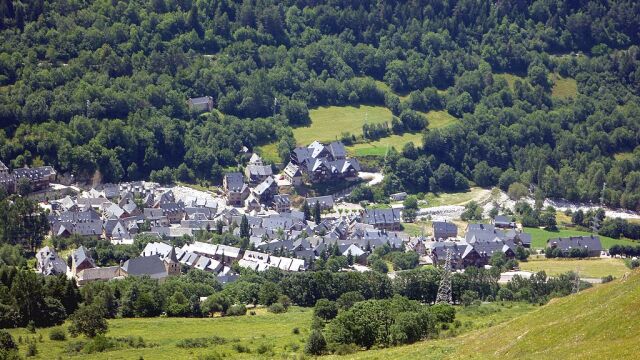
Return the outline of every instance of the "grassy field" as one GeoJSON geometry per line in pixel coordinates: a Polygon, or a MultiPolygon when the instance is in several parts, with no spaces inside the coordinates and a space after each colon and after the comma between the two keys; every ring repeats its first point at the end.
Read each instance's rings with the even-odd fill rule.
{"type": "Polygon", "coordinates": [[[386,153],[388,148],[394,147],[400,152],[405,144],[411,142],[418,146],[422,146],[422,133],[406,133],[402,135],[394,135],[370,142],[364,143],[360,143],[347,147],[347,150],[352,154],[356,156],[366,156],[370,155],[377,156],[384,156],[386,153]]]}
{"type": "MultiPolygon", "coordinates": [[[[108,337],[142,336],[147,344],[151,343],[156,346],[138,349],[128,348],[80,356],[84,359],[137,359],[143,357],[147,359],[192,359],[217,354],[221,356],[243,359],[253,359],[257,357],[288,358],[302,353],[307,336],[311,318],[311,309],[293,307],[285,314],[271,314],[259,308],[256,316],[230,317],[197,319],[189,318],[157,318],[117,319],[109,321],[108,337]],[[203,338],[217,336],[227,339],[227,343],[220,345],[214,345],[204,348],[181,348],[176,345],[183,339],[203,338]],[[240,343],[250,351],[241,353],[235,348],[240,343]],[[267,351],[262,354],[257,353],[260,346],[267,351]],[[299,328],[299,334],[293,334],[293,328],[299,328]]],[[[51,341],[48,336],[51,329],[39,329],[35,335],[36,339],[42,333],[43,342],[38,343],[39,354],[33,359],[50,359],[71,357],[66,351],[68,344],[85,338],[72,339],[68,337],[66,341],[51,341]]],[[[16,340],[19,336],[25,339],[34,335],[29,333],[24,329],[9,330],[16,340]]],[[[20,346],[21,355],[25,356],[27,346],[20,346]]]]}
{"type": "Polygon", "coordinates": [[[552,97],[567,99],[565,98],[576,98],[577,94],[577,83],[575,79],[569,78],[564,78],[557,74],[553,74],[552,77],[554,84],[552,90],[552,97]]]}
{"type": "Polygon", "coordinates": [[[637,320],[640,315],[638,300],[640,296],[640,273],[636,272],[623,283],[619,280],[586,290],[578,294],[552,300],[549,304],[523,314],[511,320],[507,319],[494,326],[471,332],[453,339],[426,341],[407,346],[363,352],[340,358],[351,359],[439,359],[591,359],[637,359],[637,338],[640,334],[640,324],[637,320]]]}
{"type": "Polygon", "coordinates": [[[630,270],[625,265],[622,259],[602,259],[598,258],[594,259],[547,259],[541,257],[539,258],[531,258],[526,262],[520,262],[520,269],[527,271],[536,272],[544,270],[548,276],[554,276],[571,271],[579,271],[581,277],[596,278],[601,278],[610,275],[616,277],[620,277],[630,270]]]}
{"type": "Polygon", "coordinates": [[[499,79],[501,78],[506,80],[510,88],[513,90],[515,81],[518,80],[525,81],[525,79],[524,78],[514,74],[506,73],[500,73],[498,74],[494,74],[494,77],[499,79]]]}
{"type": "MultiPolygon", "coordinates": [[[[560,237],[579,236],[587,236],[591,234],[589,232],[574,230],[563,229],[556,231],[552,231],[536,228],[525,228],[525,232],[532,234],[532,248],[544,248],[548,239],[560,237]]],[[[614,239],[603,236],[599,236],[603,247],[607,249],[615,244],[626,245],[637,245],[640,243],[625,239],[614,239]]]]}
{"type": "Polygon", "coordinates": [[[436,129],[445,127],[450,125],[456,122],[457,118],[449,114],[446,110],[442,110],[438,111],[433,110],[426,113],[422,113],[427,119],[429,123],[428,128],[432,129],[436,129]]]}
{"type": "Polygon", "coordinates": [[[377,80],[375,80],[375,82],[378,88],[384,92],[389,92],[394,94],[398,96],[402,102],[408,98],[409,93],[402,93],[402,94],[394,92],[385,82],[377,80]]]}
{"type": "Polygon", "coordinates": [[[486,196],[487,198],[490,194],[490,190],[477,187],[473,187],[468,191],[464,192],[452,193],[441,193],[439,194],[429,193],[425,195],[425,199],[429,205],[426,206],[432,207],[446,205],[462,205],[472,200],[478,200],[478,199],[486,196]]]}
{"type": "Polygon", "coordinates": [[[614,154],[614,159],[619,161],[626,160],[632,160],[634,157],[634,153],[632,152],[620,152],[614,154]]]}
{"type": "Polygon", "coordinates": [[[361,106],[332,106],[315,108],[309,111],[312,122],[310,126],[300,127],[293,129],[295,139],[299,145],[307,145],[315,140],[322,141],[332,141],[338,139],[343,132],[347,132],[357,135],[362,135],[362,126],[366,120],[369,124],[388,122],[390,125],[392,117],[391,111],[385,107],[377,106],[359,105],[361,106]]]}
{"type": "Polygon", "coordinates": [[[280,163],[281,161],[278,152],[277,147],[277,143],[272,143],[264,145],[258,147],[257,150],[258,154],[265,160],[272,161],[270,162],[276,163],[280,163]]]}

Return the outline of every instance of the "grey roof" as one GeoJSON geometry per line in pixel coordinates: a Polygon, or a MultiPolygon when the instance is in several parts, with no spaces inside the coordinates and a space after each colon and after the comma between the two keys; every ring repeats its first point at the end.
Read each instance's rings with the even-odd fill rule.
{"type": "Polygon", "coordinates": [[[400,214],[400,210],[393,208],[387,208],[385,209],[366,209],[364,216],[364,222],[371,225],[386,224],[392,224],[401,222],[400,214]]]}
{"type": "Polygon", "coordinates": [[[578,236],[574,237],[554,238],[547,240],[547,246],[556,246],[563,251],[567,251],[573,248],[585,248],[590,251],[602,251],[602,245],[600,240],[598,236],[591,235],[589,236],[578,236]]]}
{"type": "Polygon", "coordinates": [[[325,196],[313,197],[306,198],[307,204],[311,207],[315,206],[315,202],[319,202],[321,207],[333,207],[334,205],[334,201],[333,196],[329,195],[325,196]]]}
{"type": "Polygon", "coordinates": [[[329,144],[327,147],[329,151],[333,156],[335,158],[342,158],[346,157],[346,149],[344,145],[340,142],[336,141],[329,144]]]}
{"type": "Polygon", "coordinates": [[[72,253],[72,260],[75,267],[85,262],[87,262],[92,266],[90,267],[95,267],[95,263],[93,259],[91,257],[88,250],[83,246],[82,245],[72,253]]]}
{"type": "Polygon", "coordinates": [[[473,223],[475,224],[468,224],[467,231],[477,230],[484,231],[493,231],[495,230],[495,226],[492,224],[479,224],[473,223]]]}
{"type": "Polygon", "coordinates": [[[244,182],[244,178],[242,174],[238,172],[231,172],[233,173],[229,173],[225,174],[226,184],[227,188],[231,191],[238,192],[242,192],[246,186],[244,182]]]}
{"type": "Polygon", "coordinates": [[[52,175],[56,174],[55,170],[50,166],[43,166],[41,167],[29,168],[25,168],[13,169],[13,173],[17,180],[18,179],[23,178],[27,178],[31,180],[36,180],[52,175]]]}
{"type": "Polygon", "coordinates": [[[444,232],[448,233],[455,232],[457,233],[457,227],[454,223],[445,221],[434,221],[432,224],[434,231],[440,232],[444,232]]]}
{"type": "Polygon", "coordinates": [[[164,263],[158,255],[152,255],[154,256],[141,257],[130,259],[126,261],[123,265],[123,270],[127,272],[128,275],[135,276],[149,275],[152,278],[163,278],[167,276],[167,272],[164,263]]]}
{"type": "Polygon", "coordinates": [[[204,97],[200,97],[190,98],[189,100],[194,104],[206,104],[213,99],[211,96],[202,96],[204,97]]]}
{"type": "Polygon", "coordinates": [[[250,177],[251,176],[257,176],[262,177],[274,175],[272,169],[270,165],[258,165],[250,164],[252,165],[247,165],[246,170],[250,177]]]}
{"type": "Polygon", "coordinates": [[[262,195],[268,190],[274,187],[275,185],[275,181],[273,177],[269,176],[263,181],[254,188],[254,194],[255,192],[258,196],[262,195]]]}
{"type": "Polygon", "coordinates": [[[291,203],[289,195],[285,194],[281,195],[275,195],[273,200],[274,202],[275,203],[281,205],[290,205],[291,203]]]}

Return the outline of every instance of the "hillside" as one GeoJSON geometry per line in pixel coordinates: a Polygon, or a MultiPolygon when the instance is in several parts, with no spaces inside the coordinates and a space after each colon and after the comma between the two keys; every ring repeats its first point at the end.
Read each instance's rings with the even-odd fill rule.
{"type": "Polygon", "coordinates": [[[636,271],[625,280],[619,280],[589,289],[579,294],[557,299],[535,311],[528,313],[513,320],[451,340],[429,341],[404,347],[360,353],[349,358],[369,359],[412,358],[448,359],[595,359],[599,358],[620,359],[632,359],[637,358],[636,340],[640,334],[640,324],[637,320],[640,314],[640,272],[636,271]]]}

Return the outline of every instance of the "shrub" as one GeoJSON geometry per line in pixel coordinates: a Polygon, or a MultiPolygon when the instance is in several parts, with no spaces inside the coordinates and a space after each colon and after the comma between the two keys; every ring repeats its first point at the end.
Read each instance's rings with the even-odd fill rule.
{"type": "Polygon", "coordinates": [[[233,349],[239,353],[250,353],[250,349],[246,346],[241,344],[234,344],[233,347],[233,349]]]}
{"type": "Polygon", "coordinates": [[[250,311],[250,315],[253,316],[257,315],[256,314],[256,311],[252,311],[254,310],[250,311]]]}
{"type": "Polygon", "coordinates": [[[314,315],[327,321],[332,319],[336,317],[338,313],[338,308],[336,302],[325,299],[319,299],[316,303],[314,310],[314,315]]]}
{"type": "Polygon", "coordinates": [[[358,346],[354,344],[339,344],[333,347],[333,353],[337,355],[342,356],[352,354],[358,351],[358,346]]]}
{"type": "Polygon", "coordinates": [[[273,303],[268,307],[268,311],[275,314],[285,313],[288,310],[280,303],[273,303]]]}
{"type": "Polygon", "coordinates": [[[66,340],[66,333],[64,330],[64,329],[59,328],[55,328],[51,330],[49,334],[49,339],[55,341],[62,341],[66,340]]]}
{"type": "Polygon", "coordinates": [[[344,293],[338,298],[336,302],[340,310],[346,310],[350,308],[355,304],[355,303],[366,300],[364,298],[359,292],[355,291],[350,291],[352,292],[348,292],[344,293]]]}
{"type": "Polygon", "coordinates": [[[205,338],[186,338],[188,339],[183,339],[178,342],[176,346],[182,348],[203,348],[208,347],[210,342],[209,339],[205,338]]]}
{"type": "Polygon", "coordinates": [[[292,329],[292,333],[296,335],[300,334],[300,331],[298,327],[296,327],[292,329]]]}
{"type": "Polygon", "coordinates": [[[256,352],[259,354],[265,354],[271,351],[273,347],[272,345],[260,344],[256,350],[256,352]]]}
{"type": "Polygon", "coordinates": [[[37,355],[38,351],[37,346],[35,342],[30,342],[27,349],[26,356],[28,357],[32,357],[37,355]]]}
{"type": "Polygon", "coordinates": [[[5,350],[16,350],[19,348],[18,347],[13,338],[8,332],[4,330],[0,330],[0,349],[5,350]]]}
{"type": "Polygon", "coordinates": [[[227,316],[241,316],[246,314],[247,310],[245,305],[241,304],[237,304],[232,306],[231,306],[226,313],[227,316]]]}
{"type": "Polygon", "coordinates": [[[323,353],[326,347],[326,341],[322,333],[318,330],[313,330],[310,334],[307,342],[305,346],[305,353],[313,355],[319,355],[323,353]]]}

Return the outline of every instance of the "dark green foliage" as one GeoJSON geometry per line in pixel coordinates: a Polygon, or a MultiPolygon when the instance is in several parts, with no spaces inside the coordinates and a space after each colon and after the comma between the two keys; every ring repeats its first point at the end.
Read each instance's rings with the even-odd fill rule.
{"type": "Polygon", "coordinates": [[[326,299],[319,299],[315,305],[314,311],[314,315],[326,321],[330,320],[336,317],[338,313],[338,307],[335,301],[331,301],[326,299]]]}
{"type": "Polygon", "coordinates": [[[317,330],[312,330],[305,346],[305,353],[312,355],[321,355],[324,351],[326,347],[326,341],[321,331],[317,330]]]}
{"type": "Polygon", "coordinates": [[[55,328],[50,331],[49,336],[50,340],[57,341],[62,341],[66,340],[66,333],[64,329],[60,328],[55,328]]]}
{"type": "Polygon", "coordinates": [[[346,310],[352,307],[356,303],[365,300],[363,296],[359,292],[351,291],[352,292],[347,292],[341,295],[338,298],[336,302],[339,309],[346,310]]]}
{"type": "Polygon", "coordinates": [[[418,266],[419,260],[419,254],[413,251],[405,252],[396,253],[393,259],[393,265],[394,269],[401,270],[407,270],[412,269],[418,266]]]}
{"type": "Polygon", "coordinates": [[[332,321],[328,324],[325,333],[330,344],[355,344],[362,347],[369,348],[375,345],[383,346],[410,343],[437,333],[436,327],[437,319],[431,312],[429,308],[400,296],[396,296],[392,299],[382,300],[369,300],[357,303],[350,309],[342,312],[332,321]]]}
{"type": "Polygon", "coordinates": [[[246,314],[247,310],[246,306],[242,304],[235,304],[237,305],[232,305],[227,311],[225,315],[230,316],[241,316],[246,314]]]}
{"type": "Polygon", "coordinates": [[[24,326],[30,324],[34,327],[46,327],[60,324],[66,319],[67,315],[73,312],[77,307],[80,300],[80,295],[74,280],[68,280],[64,275],[45,277],[35,273],[30,269],[17,269],[12,267],[0,266],[0,290],[2,294],[0,298],[0,327],[9,327],[24,326]]]}
{"type": "Polygon", "coordinates": [[[103,309],[95,305],[83,305],[70,317],[71,323],[69,330],[70,334],[75,337],[81,334],[87,337],[92,338],[107,332],[108,326],[106,319],[104,317],[103,309]]]}
{"type": "Polygon", "coordinates": [[[270,305],[269,305],[267,309],[269,312],[277,314],[284,313],[287,311],[287,307],[286,309],[281,303],[274,303],[270,305]]]}

